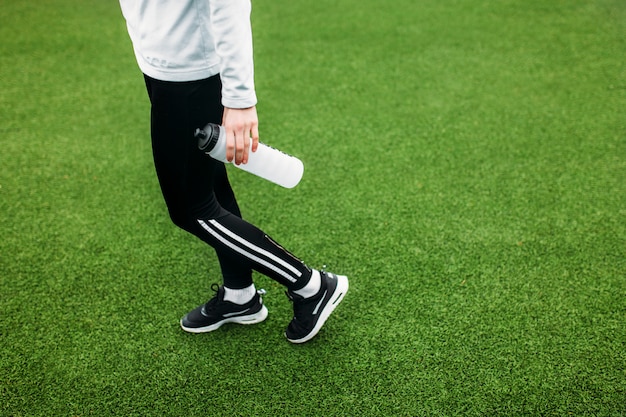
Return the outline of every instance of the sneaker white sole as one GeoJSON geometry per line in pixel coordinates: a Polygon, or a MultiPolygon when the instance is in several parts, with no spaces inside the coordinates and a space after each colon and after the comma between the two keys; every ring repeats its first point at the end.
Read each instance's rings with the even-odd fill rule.
{"type": "Polygon", "coordinates": [[[183,319],[181,319],[180,324],[181,328],[186,331],[192,333],[203,333],[210,332],[216,330],[224,324],[229,323],[233,323],[245,325],[254,324],[262,322],[266,319],[268,315],[268,311],[265,305],[263,305],[261,310],[254,314],[250,315],[233,317],[224,319],[209,326],[199,327],[195,328],[183,326],[183,319]]]}
{"type": "Polygon", "coordinates": [[[318,320],[312,331],[304,337],[300,339],[291,339],[287,338],[288,341],[295,344],[301,344],[310,340],[318,334],[321,328],[337,306],[339,305],[345,296],[349,288],[349,284],[347,276],[337,275],[337,285],[328,303],[322,311],[318,320]]]}

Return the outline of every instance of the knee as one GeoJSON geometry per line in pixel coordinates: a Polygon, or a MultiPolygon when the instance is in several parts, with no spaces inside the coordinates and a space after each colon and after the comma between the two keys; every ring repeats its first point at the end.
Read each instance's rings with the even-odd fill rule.
{"type": "Polygon", "coordinates": [[[201,219],[206,221],[222,217],[227,213],[219,206],[212,209],[205,207],[201,210],[181,210],[169,209],[169,216],[172,222],[178,227],[190,233],[195,233],[195,231],[198,227],[198,220],[201,219]]]}
{"type": "Polygon", "coordinates": [[[189,232],[192,227],[194,219],[185,212],[173,210],[169,210],[169,216],[172,222],[178,227],[189,232]]]}

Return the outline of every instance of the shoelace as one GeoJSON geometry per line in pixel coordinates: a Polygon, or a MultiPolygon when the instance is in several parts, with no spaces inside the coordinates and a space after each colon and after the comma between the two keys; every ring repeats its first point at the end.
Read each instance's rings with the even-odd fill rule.
{"type": "Polygon", "coordinates": [[[219,284],[215,283],[214,282],[211,286],[211,290],[215,292],[216,295],[209,300],[205,305],[205,311],[206,313],[210,313],[214,308],[218,301],[219,288],[220,288],[219,284]]]}

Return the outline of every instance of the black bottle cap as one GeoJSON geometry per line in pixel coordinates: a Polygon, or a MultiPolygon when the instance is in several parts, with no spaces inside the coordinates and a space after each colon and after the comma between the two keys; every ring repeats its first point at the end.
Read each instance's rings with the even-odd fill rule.
{"type": "Polygon", "coordinates": [[[202,151],[206,153],[210,152],[215,146],[219,138],[220,132],[220,126],[212,123],[208,123],[203,129],[197,128],[193,136],[198,140],[198,148],[202,151]]]}

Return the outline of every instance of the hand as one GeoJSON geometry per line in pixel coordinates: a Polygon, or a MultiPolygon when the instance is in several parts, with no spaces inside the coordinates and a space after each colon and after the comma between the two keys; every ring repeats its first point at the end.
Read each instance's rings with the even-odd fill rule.
{"type": "Polygon", "coordinates": [[[238,165],[242,163],[245,164],[248,162],[249,150],[256,152],[258,145],[258,118],[255,106],[244,109],[225,108],[222,121],[222,125],[225,129],[226,133],[226,156],[227,160],[238,165]],[[250,148],[250,140],[252,140],[252,145],[250,148]]]}

